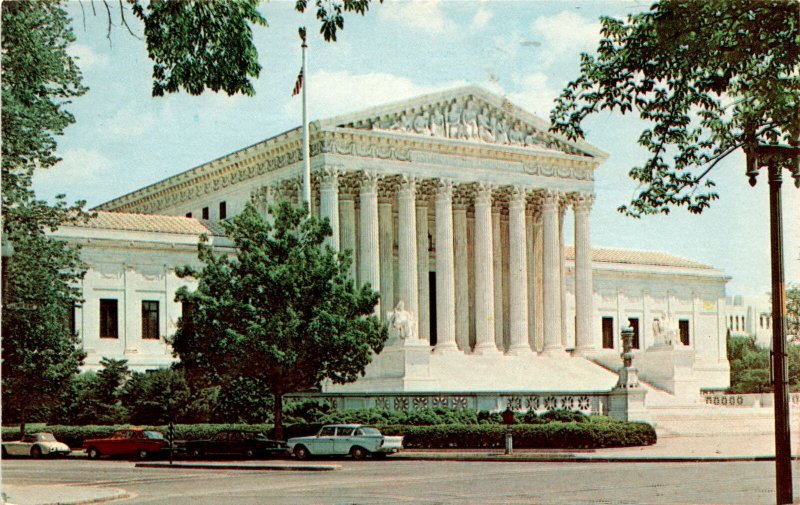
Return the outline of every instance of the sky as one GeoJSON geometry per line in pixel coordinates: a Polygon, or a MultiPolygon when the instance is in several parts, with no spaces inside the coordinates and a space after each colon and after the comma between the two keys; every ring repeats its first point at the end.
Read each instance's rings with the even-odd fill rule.
{"type": "MultiPolygon", "coordinates": [[[[77,40],[70,48],[90,90],[67,106],[77,120],[58,140],[59,165],[36,174],[33,188],[42,199],[65,193],[69,201],[84,200],[91,207],[298,126],[301,121],[301,98],[290,96],[302,61],[297,27],[309,27],[308,71],[309,119],[322,119],[436,91],[467,85],[480,85],[546,120],[559,92],[578,75],[580,52],[595,52],[600,35],[599,16],[621,17],[649,9],[650,1],[449,0],[391,1],[375,3],[364,17],[348,13],[336,43],[324,42],[312,9],[303,15],[294,11],[294,1],[274,0],[259,7],[269,26],[253,30],[263,71],[254,82],[256,97],[210,93],[195,97],[184,93],[152,98],[152,64],[148,59],[141,24],[128,12],[127,19],[138,38],[119,25],[118,13],[109,39],[104,7],[97,1],[95,15],[89,2],[67,4],[77,40]]],[[[769,214],[766,175],[753,189],[746,183],[744,155],[739,151],[717,166],[711,176],[721,198],[699,216],[677,208],[666,216],[627,217],[615,211],[642,190],[627,176],[629,169],[648,158],[636,141],[645,124],[635,116],[604,112],[585,121],[586,140],[611,155],[595,174],[596,201],[592,213],[593,246],[666,252],[713,266],[732,278],[727,287],[728,295],[762,296],[770,290],[769,214]]],[[[783,184],[786,281],[800,283],[800,191],[788,181],[783,184]]]]}

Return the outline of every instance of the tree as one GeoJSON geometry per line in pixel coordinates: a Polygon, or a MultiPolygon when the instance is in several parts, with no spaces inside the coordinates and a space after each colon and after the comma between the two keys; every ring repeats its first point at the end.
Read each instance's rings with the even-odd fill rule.
{"type": "Polygon", "coordinates": [[[800,38],[798,30],[798,2],[782,0],[709,0],[702,2],[663,0],[654,4],[648,12],[629,16],[627,22],[606,17],[602,18],[602,36],[596,57],[581,54],[581,75],[564,90],[551,114],[552,129],[574,139],[583,137],[582,122],[589,115],[605,109],[627,113],[636,109],[641,118],[655,124],[642,132],[638,142],[650,152],[650,158],[641,166],[632,168],[629,175],[645,187],[629,205],[620,206],[619,211],[635,217],[645,214],[668,213],[671,206],[686,206],[690,212],[699,213],[718,197],[707,174],[723,159],[735,151],[759,142],[769,144],[794,143],[800,134],[798,118],[800,99],[800,38]]]}
{"type": "Polygon", "coordinates": [[[3,322],[2,365],[3,412],[6,420],[19,420],[21,432],[33,409],[47,411],[68,387],[84,356],[68,323],[73,306],[80,301],[80,291],[74,287],[85,271],[77,250],[61,242],[51,240],[44,234],[64,222],[82,219],[81,202],[69,208],[61,195],[53,207],[36,198],[30,187],[33,170],[50,168],[57,162],[55,138],[75,119],[63,107],[73,98],[84,93],[80,72],[65,50],[74,39],[66,14],[57,4],[46,2],[7,2],[2,9],[2,201],[3,237],[14,245],[13,260],[4,262],[3,322]]]}
{"type": "Polygon", "coordinates": [[[217,386],[241,378],[257,381],[274,396],[275,437],[282,438],[282,399],[285,394],[319,388],[323,380],[344,383],[356,380],[370,361],[372,353],[381,351],[388,331],[373,313],[379,296],[368,284],[357,288],[348,273],[349,253],[338,255],[329,247],[322,247],[324,239],[332,233],[329,223],[308,215],[304,208],[294,208],[285,202],[274,209],[274,226],[265,221],[251,204],[224,226],[237,251],[236,257],[215,253],[208,244],[201,242],[198,253],[204,268],[199,271],[187,267],[180,270],[179,275],[196,277],[198,285],[194,292],[182,287],[175,298],[190,306],[187,317],[181,319],[172,342],[174,352],[191,379],[217,386]]]}
{"type": "Polygon", "coordinates": [[[130,423],[144,425],[165,424],[176,421],[191,409],[193,403],[187,383],[182,373],[177,370],[165,368],[145,373],[133,372],[120,393],[121,400],[128,412],[130,423]]]}
{"type": "MultiPolygon", "coordinates": [[[[253,26],[267,26],[267,20],[257,11],[261,0],[243,0],[209,1],[205,0],[177,1],[160,0],[156,1],[124,0],[131,5],[134,15],[143,22],[148,54],[153,63],[153,97],[182,90],[197,96],[206,90],[223,91],[230,95],[241,93],[247,95],[256,94],[250,79],[258,77],[262,68],[258,60],[258,52],[253,42],[253,26]]],[[[326,41],[336,41],[337,30],[344,28],[344,12],[352,12],[363,15],[368,11],[372,0],[315,0],[316,16],[320,23],[320,32],[326,41]]],[[[112,7],[109,0],[104,0],[103,4],[107,13],[109,39],[112,31],[112,7]]],[[[133,33],[125,17],[125,1],[118,0],[121,24],[133,33]]],[[[308,7],[308,0],[296,0],[295,9],[302,14],[308,7]]]]}

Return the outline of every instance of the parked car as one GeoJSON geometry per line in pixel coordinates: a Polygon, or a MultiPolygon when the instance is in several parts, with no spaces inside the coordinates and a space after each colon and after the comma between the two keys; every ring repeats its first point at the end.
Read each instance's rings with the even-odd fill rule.
{"type": "Polygon", "coordinates": [[[53,434],[44,432],[28,434],[23,436],[21,440],[16,441],[2,442],[2,457],[17,456],[30,456],[34,458],[38,458],[44,456],[66,456],[72,451],[67,445],[61,442],[57,441],[53,434]]]}
{"type": "Polygon", "coordinates": [[[383,436],[376,427],[350,424],[345,425],[326,425],[322,427],[317,435],[313,436],[292,438],[288,440],[288,449],[299,459],[304,459],[312,455],[349,455],[356,459],[360,459],[368,455],[375,457],[381,457],[398,452],[402,447],[403,436],[383,436]]]}
{"type": "Polygon", "coordinates": [[[140,459],[145,459],[160,452],[169,445],[161,432],[150,430],[134,429],[118,429],[111,437],[98,439],[88,439],[83,441],[83,447],[90,458],[95,459],[101,456],[134,455],[140,459]]]}
{"type": "Polygon", "coordinates": [[[175,448],[178,452],[182,452],[195,457],[199,457],[207,455],[241,455],[248,458],[259,456],[272,456],[281,455],[287,452],[287,442],[272,440],[262,433],[242,430],[224,430],[217,433],[209,439],[202,440],[176,441],[175,448]]]}

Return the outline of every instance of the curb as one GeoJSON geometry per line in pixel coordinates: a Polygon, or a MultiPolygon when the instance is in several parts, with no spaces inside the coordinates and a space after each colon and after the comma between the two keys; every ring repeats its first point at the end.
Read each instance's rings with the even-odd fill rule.
{"type": "MultiPolygon", "coordinates": [[[[115,491],[115,495],[98,496],[94,498],[72,499],[73,500],[60,498],[56,501],[34,501],[26,500],[20,501],[12,495],[9,500],[5,504],[10,505],[32,503],[36,505],[88,505],[98,503],[104,503],[131,498],[133,496],[125,490],[116,488],[99,488],[95,487],[96,490],[115,491]]],[[[19,487],[24,490],[24,485],[19,487]]]]}
{"type": "Polygon", "coordinates": [[[134,467],[141,468],[153,468],[166,469],[170,468],[177,469],[211,469],[263,471],[310,471],[314,472],[325,471],[332,471],[341,469],[341,465],[258,465],[228,464],[222,463],[218,464],[210,463],[178,463],[174,464],[164,463],[136,463],[134,467]]]}
{"type": "MultiPolygon", "coordinates": [[[[774,461],[775,456],[658,456],[654,457],[636,456],[589,456],[573,454],[547,455],[524,455],[520,456],[510,455],[465,455],[405,455],[394,459],[426,461],[492,462],[564,462],[587,463],[702,463],[774,461]]],[[[794,456],[792,460],[799,461],[800,457],[794,456]]]]}

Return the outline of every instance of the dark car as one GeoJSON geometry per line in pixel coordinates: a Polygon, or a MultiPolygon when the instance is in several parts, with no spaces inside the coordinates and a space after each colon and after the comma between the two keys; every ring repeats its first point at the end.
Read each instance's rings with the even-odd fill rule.
{"type": "Polygon", "coordinates": [[[222,430],[209,439],[204,440],[176,441],[176,449],[194,457],[199,457],[209,455],[240,455],[246,458],[283,455],[287,452],[287,446],[285,442],[269,439],[263,433],[240,430],[222,430]]]}

